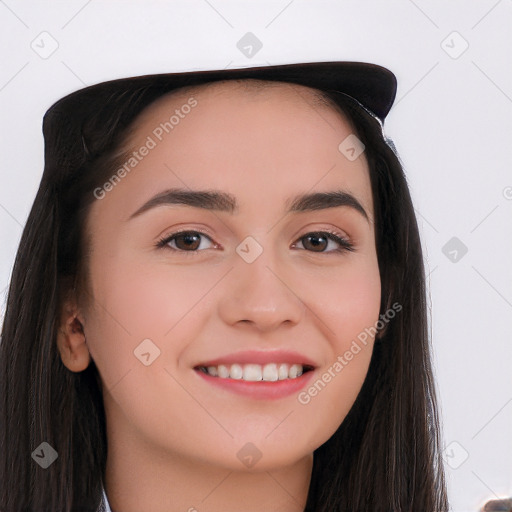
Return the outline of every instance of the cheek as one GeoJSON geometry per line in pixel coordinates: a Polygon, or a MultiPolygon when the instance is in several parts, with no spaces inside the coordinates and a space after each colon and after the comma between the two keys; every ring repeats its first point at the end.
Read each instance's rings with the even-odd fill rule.
{"type": "Polygon", "coordinates": [[[370,258],[339,269],[315,280],[315,286],[309,286],[305,298],[309,302],[308,306],[322,319],[325,325],[324,330],[326,337],[330,340],[333,347],[339,351],[345,350],[346,344],[366,328],[375,325],[379,315],[381,296],[381,285],[378,264],[376,258],[370,258]]]}
{"type": "Polygon", "coordinates": [[[324,282],[321,279],[314,293],[310,293],[308,305],[318,317],[317,327],[323,330],[326,339],[330,345],[326,352],[328,356],[312,381],[297,397],[301,418],[309,418],[308,426],[312,431],[313,438],[326,440],[335,432],[346,416],[354,403],[366,377],[372,354],[376,324],[379,319],[381,287],[378,265],[375,258],[361,265],[353,266],[337,273],[324,282]]]}
{"type": "Polygon", "coordinates": [[[152,265],[143,265],[138,261],[116,257],[114,266],[103,265],[100,261],[92,263],[93,287],[94,301],[86,322],[89,347],[93,358],[107,381],[114,381],[124,374],[135,365],[140,364],[134,353],[144,340],[150,339],[161,352],[160,363],[174,364],[201,325],[202,300],[218,280],[218,275],[205,267],[197,266],[166,268],[160,263],[152,265]],[[188,336],[178,335],[185,326],[188,330],[188,336]]]}

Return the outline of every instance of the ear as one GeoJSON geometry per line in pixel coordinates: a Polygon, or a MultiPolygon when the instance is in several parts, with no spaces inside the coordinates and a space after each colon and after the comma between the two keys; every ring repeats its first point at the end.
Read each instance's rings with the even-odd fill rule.
{"type": "Polygon", "coordinates": [[[57,346],[63,363],[71,372],[79,372],[85,370],[88,366],[91,359],[88,347],[87,347],[82,318],[78,309],[73,302],[68,301],[64,304],[59,325],[57,337],[57,346]]]}

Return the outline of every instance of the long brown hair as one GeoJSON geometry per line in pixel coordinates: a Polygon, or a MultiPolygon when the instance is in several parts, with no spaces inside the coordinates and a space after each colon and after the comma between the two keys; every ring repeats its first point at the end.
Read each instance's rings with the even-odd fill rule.
{"type": "MultiPolygon", "coordinates": [[[[81,373],[72,373],[62,364],[56,343],[61,307],[67,293],[82,291],[87,240],[84,235],[85,220],[94,197],[93,190],[105,182],[123,160],[123,143],[135,117],[165,91],[149,82],[134,89],[117,85],[61,113],[57,107],[44,117],[43,129],[46,145],[44,174],[21,238],[10,283],[0,346],[0,512],[45,511],[57,512],[96,511],[100,501],[108,448],[100,377],[93,360],[81,373]],[[58,459],[45,470],[33,461],[31,453],[44,441],[57,451],[58,459]],[[53,130],[48,116],[57,116],[61,130],[53,130]],[[72,121],[78,115],[86,121],[78,125],[72,121]]],[[[369,165],[375,216],[377,252],[382,286],[381,315],[396,301],[403,307],[375,343],[368,373],[355,403],[335,434],[315,452],[312,478],[306,508],[306,512],[385,512],[411,511],[446,512],[448,505],[440,447],[440,430],[428,335],[425,278],[420,240],[415,215],[402,166],[391,141],[384,136],[380,123],[352,99],[336,91],[318,92],[319,98],[345,114],[355,127],[357,136],[364,144],[369,165]]]]}

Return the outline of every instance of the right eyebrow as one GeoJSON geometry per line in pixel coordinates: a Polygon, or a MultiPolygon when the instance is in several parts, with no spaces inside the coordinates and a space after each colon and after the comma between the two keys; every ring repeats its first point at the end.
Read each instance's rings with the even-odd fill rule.
{"type": "Polygon", "coordinates": [[[238,207],[236,199],[233,195],[221,191],[199,190],[173,189],[168,189],[156,195],[150,199],[131,215],[129,219],[133,218],[149,210],[159,206],[181,204],[187,206],[209,210],[233,213],[237,211],[238,207]]]}

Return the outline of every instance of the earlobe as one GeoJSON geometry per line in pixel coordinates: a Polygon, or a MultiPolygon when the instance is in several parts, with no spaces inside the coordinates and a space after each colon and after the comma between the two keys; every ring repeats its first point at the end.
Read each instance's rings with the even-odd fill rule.
{"type": "Polygon", "coordinates": [[[78,318],[78,312],[73,308],[65,308],[57,334],[57,346],[63,363],[70,371],[77,372],[85,370],[88,366],[91,359],[88,347],[87,348],[86,339],[82,322],[78,318]]]}

